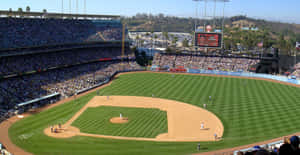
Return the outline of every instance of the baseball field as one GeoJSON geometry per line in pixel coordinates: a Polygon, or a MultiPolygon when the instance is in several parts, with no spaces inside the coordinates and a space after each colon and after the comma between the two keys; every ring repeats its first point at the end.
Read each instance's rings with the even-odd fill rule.
{"type": "MultiPolygon", "coordinates": [[[[47,110],[37,114],[32,115],[13,124],[9,130],[9,136],[16,145],[28,152],[39,155],[56,154],[68,154],[72,155],[91,154],[185,154],[204,152],[254,143],[298,132],[300,128],[300,121],[299,117],[300,109],[300,89],[296,87],[286,85],[262,80],[207,76],[174,74],[146,73],[133,73],[131,74],[124,74],[116,77],[110,85],[102,89],[77,98],[69,102],[47,110]],[[201,151],[196,150],[198,142],[162,142],[146,141],[124,140],[80,136],[76,136],[69,138],[56,138],[45,135],[43,131],[51,125],[62,123],[63,124],[69,120],[95,96],[135,96],[152,97],[177,101],[203,108],[203,104],[207,104],[207,109],[214,114],[221,120],[224,127],[224,132],[221,141],[201,142],[201,151]]],[[[135,137],[154,137],[158,134],[166,132],[166,114],[162,111],[155,109],[124,108],[112,107],[98,108],[88,109],[72,124],[84,132],[135,137]],[[124,130],[116,126],[103,121],[101,116],[110,118],[117,115],[122,111],[130,118],[136,117],[140,119],[139,123],[130,124],[130,119],[124,130]],[[151,115],[155,116],[151,120],[147,120],[151,115]],[[103,130],[100,131],[101,126],[105,126],[103,130]],[[96,119],[92,119],[98,116],[100,116],[96,119]]]]}

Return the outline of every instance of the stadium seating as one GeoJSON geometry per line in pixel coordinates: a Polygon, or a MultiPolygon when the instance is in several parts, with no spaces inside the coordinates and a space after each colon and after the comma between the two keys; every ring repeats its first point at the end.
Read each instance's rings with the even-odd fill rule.
{"type": "Polygon", "coordinates": [[[299,142],[299,138],[300,136],[291,136],[290,138],[286,137],[284,137],[284,140],[279,141],[263,145],[257,145],[251,148],[249,148],[241,150],[234,151],[234,155],[244,155],[249,154],[253,155],[254,154],[273,155],[299,155],[300,153],[299,142]]]}
{"type": "Polygon", "coordinates": [[[124,67],[126,70],[135,69],[141,69],[135,62],[126,62],[122,63],[118,62],[103,62],[99,61],[99,62],[85,64],[64,68],[46,71],[46,72],[37,73],[29,75],[10,78],[5,79],[0,82],[0,93],[4,95],[0,95],[0,105],[5,109],[10,109],[14,107],[17,103],[20,103],[51,94],[58,92],[63,98],[72,96],[78,91],[82,89],[91,87],[99,82],[103,81],[117,71],[122,71],[124,67]]]}
{"type": "Polygon", "coordinates": [[[43,18],[45,19],[35,18],[9,18],[0,18],[0,49],[9,48],[15,48],[37,46],[53,45],[60,44],[75,43],[79,43],[91,41],[101,41],[122,40],[122,25],[120,21],[112,21],[90,20],[64,19],[51,19],[43,18]]]}
{"type": "MultiPolygon", "coordinates": [[[[135,58],[129,51],[129,45],[125,44],[125,61],[121,63],[121,43],[116,41],[122,40],[122,25],[120,20],[93,20],[71,19],[26,18],[15,18],[7,17],[5,18],[0,18],[0,97],[1,120],[9,116],[8,110],[15,108],[17,104],[35,100],[50,95],[59,93],[61,98],[69,97],[81,90],[88,89],[112,76],[116,72],[126,70],[134,70],[141,68],[134,62],[135,58]]],[[[36,102],[35,104],[53,103],[59,99],[55,97],[36,102]]]]}
{"type": "Polygon", "coordinates": [[[300,63],[297,63],[294,67],[295,71],[294,69],[294,72],[291,74],[297,77],[298,78],[300,78],[300,63]]]}
{"type": "MultiPolygon", "coordinates": [[[[4,76],[6,75],[23,73],[35,71],[39,71],[55,67],[70,65],[81,63],[85,63],[98,60],[102,58],[117,58],[121,56],[120,48],[91,48],[87,49],[79,49],[65,50],[57,52],[45,53],[30,54],[24,55],[18,55],[11,57],[4,57],[0,58],[0,75],[4,76]]],[[[126,54],[128,53],[126,50],[126,54]]]]}
{"type": "Polygon", "coordinates": [[[195,55],[184,55],[168,54],[164,54],[156,53],[154,57],[153,64],[154,65],[162,67],[167,67],[171,69],[173,68],[177,68],[183,66],[184,68],[199,69],[213,70],[232,71],[248,71],[249,67],[259,62],[259,59],[242,58],[230,57],[209,56],[195,55]]]}

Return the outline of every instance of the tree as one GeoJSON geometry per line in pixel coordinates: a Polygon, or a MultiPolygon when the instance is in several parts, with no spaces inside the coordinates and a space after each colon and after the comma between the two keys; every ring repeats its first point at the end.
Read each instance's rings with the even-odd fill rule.
{"type": "Polygon", "coordinates": [[[175,47],[178,40],[178,37],[176,36],[174,38],[173,36],[173,40],[172,43],[175,44],[175,47]]]}
{"type": "Polygon", "coordinates": [[[182,42],[182,46],[185,47],[189,47],[189,42],[185,37],[184,40],[182,42]]]}
{"type": "Polygon", "coordinates": [[[168,45],[169,35],[167,31],[164,31],[163,34],[165,41],[166,48],[168,45]]]}
{"type": "Polygon", "coordinates": [[[146,32],[145,36],[146,35],[148,37],[150,35],[149,32],[146,32]]]}
{"type": "Polygon", "coordinates": [[[156,42],[158,37],[155,33],[154,38],[154,45],[156,48],[156,42]]]}
{"type": "Polygon", "coordinates": [[[135,39],[136,39],[136,44],[138,48],[139,46],[139,38],[140,40],[139,35],[137,35],[135,39]]]}
{"type": "Polygon", "coordinates": [[[168,53],[171,53],[172,51],[173,50],[169,47],[167,47],[165,51],[168,53]]]}
{"type": "Polygon", "coordinates": [[[145,40],[140,40],[141,47],[142,45],[143,47],[145,40]]]}
{"type": "Polygon", "coordinates": [[[23,9],[22,8],[18,8],[18,12],[22,13],[23,11],[23,9]]]}
{"type": "Polygon", "coordinates": [[[26,12],[30,12],[30,7],[28,5],[26,8],[26,12]]]}
{"type": "Polygon", "coordinates": [[[9,8],[9,17],[13,16],[12,15],[12,8],[9,8]]]}

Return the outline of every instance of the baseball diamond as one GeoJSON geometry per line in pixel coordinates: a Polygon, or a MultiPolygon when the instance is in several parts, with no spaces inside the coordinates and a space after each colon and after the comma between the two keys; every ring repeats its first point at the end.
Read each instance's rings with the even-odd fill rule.
{"type": "Polygon", "coordinates": [[[63,0],[23,1],[12,0],[1,2],[0,11],[0,155],[184,155],[188,154],[199,155],[300,155],[300,52],[300,17],[299,0],[291,2],[268,0],[261,1],[245,0],[237,2],[233,0],[179,0],[121,1],[63,0]]]}
{"type": "MultiPolygon", "coordinates": [[[[257,79],[235,78],[231,77],[172,74],[152,73],[141,73],[133,73],[120,75],[109,85],[100,89],[100,92],[95,91],[79,97],[71,101],[18,121],[11,126],[9,130],[9,135],[12,141],[18,146],[29,152],[36,154],[45,154],[55,151],[65,153],[80,154],[80,148],[76,149],[79,145],[89,149],[83,151],[92,154],[120,154],[137,154],[141,153],[146,154],[179,154],[194,153],[198,152],[196,148],[198,142],[163,142],[145,141],[123,140],[92,137],[77,135],[70,138],[52,138],[45,135],[43,131],[51,125],[62,123],[67,125],[69,120],[77,114],[79,110],[92,103],[98,98],[104,101],[96,103],[105,104],[106,96],[110,96],[110,100],[114,101],[116,95],[123,96],[143,96],[151,98],[154,92],[156,99],[167,99],[181,102],[202,108],[203,103],[207,103],[207,109],[216,115],[221,121],[224,126],[224,133],[222,137],[219,141],[207,142],[201,142],[201,147],[206,148],[199,151],[204,152],[243,145],[249,144],[282,136],[296,132],[300,128],[296,115],[300,112],[298,107],[299,97],[295,94],[299,93],[300,89],[292,86],[257,79]],[[104,97],[94,97],[98,94],[104,97]],[[211,96],[212,104],[210,102],[209,96],[211,96]],[[289,110],[289,114],[283,111],[289,110]]],[[[201,120],[197,125],[200,133],[200,128],[201,120]]],[[[140,128],[136,126],[136,131],[140,128]]]]}

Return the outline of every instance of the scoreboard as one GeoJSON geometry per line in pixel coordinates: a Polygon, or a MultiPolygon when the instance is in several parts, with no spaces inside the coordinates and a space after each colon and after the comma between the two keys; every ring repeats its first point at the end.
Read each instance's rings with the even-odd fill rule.
{"type": "Polygon", "coordinates": [[[220,33],[210,33],[196,32],[195,35],[195,46],[199,47],[208,48],[221,48],[222,40],[222,34],[220,33]]]}

